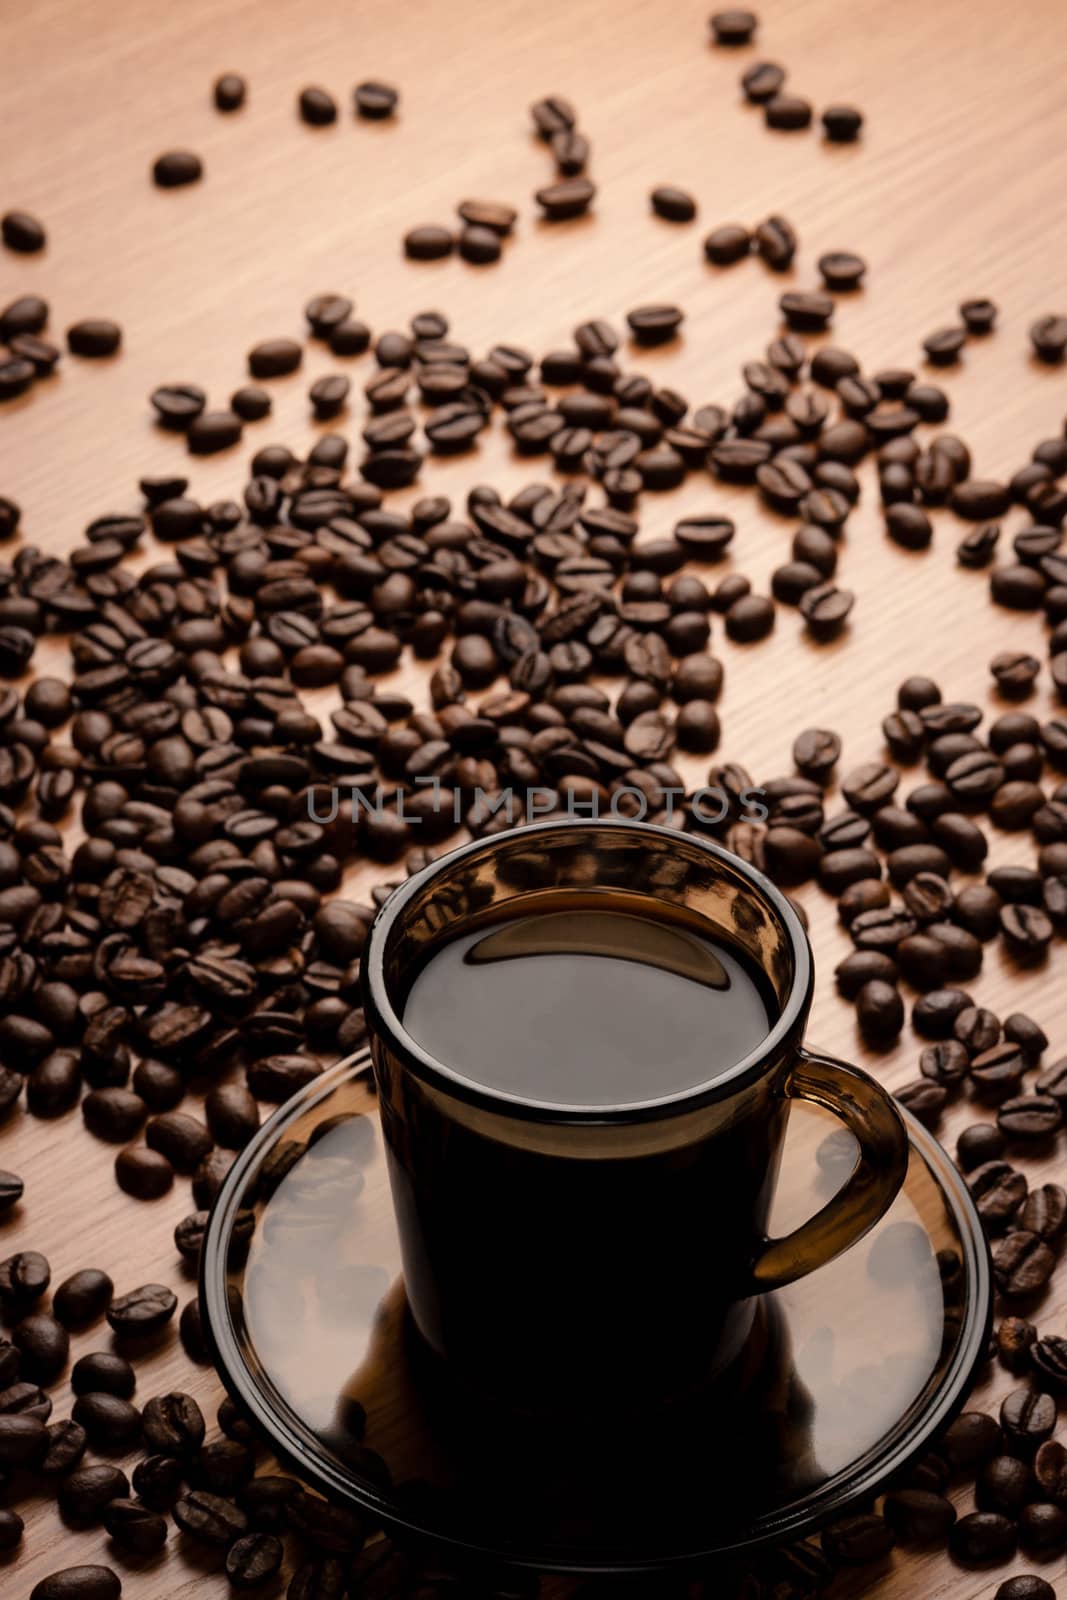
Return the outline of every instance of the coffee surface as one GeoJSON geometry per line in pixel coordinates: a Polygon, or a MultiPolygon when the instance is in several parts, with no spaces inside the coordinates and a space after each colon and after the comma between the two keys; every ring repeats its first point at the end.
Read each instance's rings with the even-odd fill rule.
{"type": "Polygon", "coordinates": [[[559,1104],[604,1107],[623,1106],[691,1090],[722,1075],[758,1046],[773,1026],[774,1006],[767,980],[741,948],[663,916],[587,906],[515,916],[465,933],[433,950],[410,986],[403,1012],[404,1026],[423,1049],[458,1074],[492,1090],[559,1104]]]}

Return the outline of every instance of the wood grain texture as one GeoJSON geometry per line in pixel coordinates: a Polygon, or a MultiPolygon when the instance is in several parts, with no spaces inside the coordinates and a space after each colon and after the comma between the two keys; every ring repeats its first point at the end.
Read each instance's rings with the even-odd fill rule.
{"type": "MultiPolygon", "coordinates": [[[[755,51],[709,51],[701,0],[552,0],[322,1],[198,0],[151,8],[132,0],[8,0],[0,9],[0,205],[34,210],[50,229],[44,256],[0,258],[0,303],[29,290],[47,295],[54,331],[85,315],[115,316],[126,330],[121,357],[96,364],[65,357],[61,375],[3,411],[0,489],[23,504],[26,540],[64,552],[94,515],[138,506],[137,477],[190,466],[193,492],[206,499],[239,491],[246,457],[263,442],[312,443],[305,389],[312,378],[339,365],[311,346],[301,374],[274,384],[275,418],[246,430],[244,446],[209,462],[187,462],[181,442],[152,429],[145,396],[158,381],[196,380],[221,404],[245,376],[244,352],[259,337],[303,332],[302,302],[319,289],[349,292],[375,331],[403,326],[415,310],[440,306],[475,352],[505,340],[540,350],[565,343],[576,321],[668,298],[687,310],[683,339],[632,363],[699,402],[737,398],[741,361],[759,357],[777,325],[776,298],[786,285],[813,286],[819,251],[854,247],[870,260],[868,289],[839,303],[834,340],[855,350],[865,367],[919,363],[921,337],[952,319],[963,295],[991,294],[1004,308],[996,336],[969,344],[960,368],[943,380],[980,475],[1009,474],[1040,438],[1061,432],[1067,397],[1063,376],[1030,360],[1026,331],[1033,317],[1064,306],[1067,8],[1055,0],[1005,7],[992,0],[896,0],[895,5],[847,6],[840,0],[766,0],[758,54],[787,64],[793,86],[816,101],[855,100],[869,117],[861,145],[831,150],[815,134],[773,135],[739,96],[736,79],[755,51]],[[556,227],[537,222],[530,195],[550,174],[547,152],[528,134],[527,103],[546,91],[571,96],[594,146],[595,217],[556,227]],[[398,240],[413,223],[451,220],[454,203],[470,194],[520,203],[522,222],[497,269],[404,263],[398,240]],[[783,281],[753,262],[719,273],[703,264],[702,233],[721,220],[755,221],[777,209],[793,218],[803,242],[796,270],[783,281]],[[364,76],[397,82],[404,98],[395,124],[355,123],[349,87],[364,76]],[[202,153],[207,176],[195,189],[164,194],[147,177],[155,155],[176,145],[202,153]],[[658,181],[689,186],[701,204],[698,224],[680,229],[650,217],[647,192],[658,181]],[[295,95],[308,82],[332,88],[344,108],[335,128],[313,131],[296,120],[295,95]],[[238,116],[219,117],[209,99],[214,75],[231,67],[248,75],[251,102],[238,116]]],[[[763,777],[788,770],[792,729],[834,725],[846,738],[844,769],[880,753],[879,724],[905,671],[929,671],[950,697],[997,703],[988,690],[988,657],[1011,644],[1043,652],[1041,624],[992,609],[983,576],[957,572],[952,552],[962,527],[942,514],[932,551],[910,557],[885,541],[870,473],[843,551],[841,578],[859,594],[848,639],[815,648],[786,611],[768,643],[748,649],[714,638],[726,667],[723,754],[763,777]]],[[[166,1200],[141,1207],[116,1191],[110,1149],[85,1138],[77,1113],[51,1125],[22,1116],[0,1134],[3,1162],[26,1176],[27,1203],[0,1228],[0,1248],[41,1247],[51,1258],[55,1280],[89,1261],[108,1268],[121,1290],[154,1279],[193,1293],[171,1246],[171,1227],[191,1206],[184,1180],[166,1200]]],[[[682,509],[728,509],[740,525],[731,563],[763,591],[786,546],[789,525],[760,511],[753,496],[694,479],[676,496],[644,498],[643,534],[667,532],[682,509]]],[[[832,968],[846,947],[829,901],[807,892],[820,979],[812,1038],[861,1061],[894,1087],[915,1076],[916,1040],[874,1060],[858,1047],[851,1012],[833,995],[832,968]]],[[[895,1554],[883,1573],[842,1578],[835,1593],[891,1600],[989,1600],[1003,1574],[962,1573],[942,1554],[895,1554]]],[[[0,1594],[21,1600],[44,1573],[75,1561],[111,1559],[102,1533],[68,1534],[45,1505],[30,1514],[22,1557],[0,1564],[0,1594]]],[[[1062,949],[1044,971],[1019,976],[991,952],[974,993],[995,1010],[1029,1009],[1067,1049],[1062,949]]],[[[121,1563],[128,1600],[223,1595],[226,1581],[174,1535],[163,1558],[139,1570],[121,1563]]],[[[424,484],[457,496],[478,480],[509,489],[541,473],[511,459],[498,433],[471,458],[424,471],[424,484]]],[[[139,1398],[187,1384],[212,1411],[221,1392],[209,1372],[193,1376],[175,1340],[140,1369],[139,1398]]],[[[1067,1278],[1062,1274],[1040,1316],[1048,1330],[1063,1331],[1067,1278]]],[[[351,365],[357,402],[341,426],[357,434],[368,361],[351,365]]],[[[997,859],[1030,860],[1029,840],[1000,836],[997,859]]],[[[105,1342],[99,1329],[74,1339],[74,1356],[105,1342]]],[[[420,673],[405,665],[395,681],[418,684],[420,673]]],[[[1010,1386],[999,1374],[984,1401],[1010,1386]]]]}

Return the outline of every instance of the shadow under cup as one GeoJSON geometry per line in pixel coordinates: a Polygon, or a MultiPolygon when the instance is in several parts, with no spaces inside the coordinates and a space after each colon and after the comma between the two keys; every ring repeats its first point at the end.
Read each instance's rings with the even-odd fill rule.
{"type": "Polygon", "coordinates": [[[466,845],[397,889],[375,920],[363,956],[364,991],[409,1307],[429,1375],[516,1415],[616,1418],[640,1391],[642,1408],[684,1408],[732,1369],[733,1382],[752,1365],[759,1339],[751,1338],[759,1293],[822,1265],[879,1219],[901,1186],[907,1141],[886,1096],[859,1073],[809,1056],[800,1048],[812,991],[811,951],[798,918],[783,896],[747,864],[715,845],[665,829],[629,823],[549,823],[466,845]],[[727,1069],[709,1064],[709,1082],[657,1099],[655,1062],[650,1062],[648,1099],[621,1107],[559,1105],[490,1088],[437,1061],[405,1031],[400,1017],[410,984],[432,951],[460,934],[502,918],[591,907],[656,915],[743,951],[766,978],[776,1015],[759,1047],[727,1069]],[[793,1255],[765,1237],[791,1097],[800,1094],[836,1109],[861,1136],[861,1156],[839,1215],[798,1229],[793,1255]],[[878,1102],[874,1146],[864,1149],[862,1134],[872,1095],[878,1102]],[[841,1109],[841,1077],[858,1103],[841,1109]],[[830,1075],[812,1090],[813,1061],[830,1075]]]}

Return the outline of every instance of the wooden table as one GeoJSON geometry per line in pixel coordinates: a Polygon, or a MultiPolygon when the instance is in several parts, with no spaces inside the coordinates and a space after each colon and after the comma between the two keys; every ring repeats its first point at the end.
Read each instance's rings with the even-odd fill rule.
{"type": "MultiPolygon", "coordinates": [[[[771,134],[738,94],[739,71],[756,53],[708,49],[705,4],[618,0],[476,3],[200,0],[149,8],[129,0],[43,0],[0,17],[0,204],[37,212],[50,230],[46,255],[0,257],[0,300],[38,290],[52,302],[54,331],[85,315],[115,316],[125,328],[121,358],[96,364],[65,357],[61,375],[5,409],[0,489],[23,504],[25,537],[54,552],[69,549],[93,515],[137,507],[140,474],[191,468],[193,492],[206,499],[240,490],[247,454],[267,440],[309,445],[307,383],[338,364],[312,345],[301,374],[274,384],[275,418],[248,429],[241,451],[188,463],[181,442],[152,428],[145,396],[158,381],[196,380],[221,404],[243,378],[245,350],[259,337],[303,332],[302,303],[320,289],[348,292],[376,332],[436,305],[476,352],[501,339],[541,350],[564,343],[577,321],[665,298],[685,307],[684,338],[632,363],[698,401],[736,399],[741,361],[762,355],[786,283],[812,287],[821,250],[854,247],[870,260],[868,289],[839,303],[834,340],[855,350],[866,368],[919,362],[921,337],[953,319],[961,297],[987,293],[1003,307],[997,335],[968,345],[961,366],[943,379],[980,475],[1011,473],[1040,438],[1060,433],[1067,395],[1062,374],[1030,360],[1026,330],[1035,316],[1064,306],[1067,9],[1049,0],[1011,8],[980,0],[847,7],[836,0],[766,0],[758,54],[786,63],[798,92],[860,104],[869,120],[857,147],[828,148],[817,134],[771,134]],[[550,177],[548,154],[530,135],[526,105],[549,91],[572,96],[594,147],[596,216],[560,227],[537,222],[531,192],[550,177]],[[498,267],[404,264],[399,238],[414,223],[452,220],[454,203],[468,195],[514,200],[523,215],[498,267]],[[721,273],[705,266],[700,240],[719,221],[754,222],[776,209],[793,218],[803,242],[795,273],[783,281],[754,261],[721,273]],[[152,159],[174,145],[201,152],[207,175],[196,189],[163,193],[148,181],[152,159]],[[384,126],[352,120],[350,86],[368,76],[400,85],[402,114],[384,126]],[[699,199],[699,223],[681,228],[651,218],[647,192],[664,181],[689,187],[699,199]],[[294,114],[297,90],[320,81],[344,107],[336,127],[310,130],[294,114]],[[248,75],[250,104],[225,118],[211,107],[212,78],[229,67],[248,75]]],[[[811,645],[794,614],[782,610],[773,639],[753,649],[713,640],[726,665],[723,754],[763,777],[788,770],[791,729],[821,723],[846,736],[845,768],[881,753],[879,723],[906,671],[934,674],[948,698],[977,699],[996,709],[986,662],[1010,644],[1045,652],[1040,623],[992,609],[985,577],[956,571],[953,550],[962,527],[943,514],[931,552],[909,556],[885,540],[871,476],[850,524],[840,572],[859,596],[848,638],[832,648],[811,645]]],[[[51,1257],[55,1281],[89,1261],[109,1268],[121,1289],[155,1279],[192,1293],[171,1245],[171,1227],[191,1206],[184,1180],[161,1202],[143,1207],[117,1192],[109,1148],[86,1138],[75,1113],[53,1124],[21,1116],[0,1134],[2,1161],[25,1175],[28,1200],[0,1229],[3,1251],[37,1245],[51,1257]]],[[[644,499],[643,533],[667,532],[682,509],[725,508],[739,520],[733,565],[763,590],[787,546],[787,524],[760,511],[753,496],[694,479],[679,495],[644,499]]],[[[916,1039],[873,1061],[862,1049],[830,975],[845,946],[830,901],[807,891],[820,977],[813,1036],[900,1086],[916,1074],[916,1039]]],[[[895,1556],[882,1572],[840,1581],[838,1594],[980,1600],[1004,1577],[960,1571],[940,1554],[895,1556]]],[[[30,1514],[22,1558],[0,1566],[0,1593],[21,1600],[41,1575],[70,1562],[109,1558],[103,1533],[69,1534],[45,1505],[30,1514]]],[[[1029,1008],[1064,1049],[1062,950],[1045,970],[1019,977],[991,951],[974,993],[993,1009],[1029,1008]]],[[[121,1565],[130,1600],[223,1594],[226,1580],[184,1557],[176,1535],[163,1558],[140,1571],[121,1565]]],[[[424,482],[459,498],[475,480],[511,488],[541,473],[510,459],[498,433],[471,458],[425,471],[424,482]]],[[[139,1372],[139,1397],[186,1385],[213,1411],[221,1392],[209,1372],[192,1374],[176,1339],[139,1372]]],[[[1062,1331],[1067,1279],[1063,1274],[1041,1315],[1047,1330],[1062,1331]]],[[[998,859],[1030,860],[1029,839],[999,836],[998,859]]],[[[103,1343],[99,1329],[74,1339],[74,1355],[103,1343]]],[[[358,395],[369,367],[353,367],[358,395]]]]}

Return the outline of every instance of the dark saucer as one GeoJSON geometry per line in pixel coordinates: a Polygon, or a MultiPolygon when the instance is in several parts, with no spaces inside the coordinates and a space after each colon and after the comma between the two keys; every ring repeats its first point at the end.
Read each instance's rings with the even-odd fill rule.
{"type": "MultiPolygon", "coordinates": [[[[329,1070],[278,1112],[237,1159],[213,1212],[202,1257],[201,1293],[205,1324],[222,1380],[272,1446],[312,1487],[341,1503],[362,1508],[396,1533],[432,1542],[457,1556],[569,1573],[652,1571],[740,1555],[803,1536],[875,1492],[959,1410],[988,1338],[992,1294],[987,1248],[967,1191],[943,1149],[910,1118],[912,1152],[905,1188],[880,1226],[838,1261],[762,1303],[743,1371],[673,1416],[643,1406],[640,1369],[612,1415],[590,1428],[480,1406],[431,1368],[408,1324],[393,1214],[367,1053],[329,1070]]],[[[799,1104],[793,1107],[773,1222],[784,1233],[822,1204],[852,1166],[851,1140],[830,1117],[799,1104]]],[[[714,1270],[714,1227],[708,1227],[709,1269],[714,1270]]]]}

